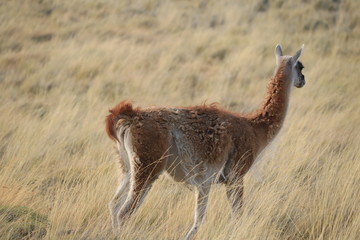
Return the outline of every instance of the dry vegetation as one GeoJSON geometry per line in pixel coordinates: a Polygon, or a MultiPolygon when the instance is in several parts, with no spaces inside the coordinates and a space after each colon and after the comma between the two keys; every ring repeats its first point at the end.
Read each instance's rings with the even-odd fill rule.
{"type": "MultiPolygon", "coordinates": [[[[360,93],[360,2],[356,0],[226,1],[181,1],[141,0],[136,1],[82,0],[72,1],[50,0],[0,0],[0,239],[113,239],[107,205],[116,187],[117,175],[115,155],[104,131],[104,119],[108,109],[122,99],[131,99],[138,105],[187,105],[216,102],[233,111],[251,111],[259,106],[265,94],[266,83],[275,68],[274,45],[281,42],[285,53],[291,54],[304,42],[305,51],[302,57],[307,84],[301,89],[293,89],[289,113],[280,136],[262,156],[262,160],[246,177],[244,216],[236,220],[230,218],[230,211],[222,185],[213,188],[207,219],[197,235],[198,239],[360,239],[360,147],[360,93]]],[[[184,186],[176,183],[164,176],[154,186],[144,204],[125,227],[120,239],[180,239],[190,227],[193,216],[193,192],[184,186]]]]}

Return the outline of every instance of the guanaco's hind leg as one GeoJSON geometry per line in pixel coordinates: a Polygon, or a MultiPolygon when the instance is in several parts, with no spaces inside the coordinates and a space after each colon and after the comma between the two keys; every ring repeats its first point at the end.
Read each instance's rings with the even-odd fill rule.
{"type": "Polygon", "coordinates": [[[164,131],[164,129],[159,128],[156,121],[141,121],[138,119],[133,119],[133,125],[123,135],[123,142],[129,161],[130,184],[128,193],[125,201],[118,212],[116,217],[119,228],[131,214],[135,213],[142,203],[151,187],[153,183],[162,172],[165,166],[166,157],[164,156],[169,146],[167,141],[168,137],[164,131]]]}
{"type": "Polygon", "coordinates": [[[125,174],[113,198],[109,204],[109,207],[111,215],[112,224],[113,228],[118,228],[119,224],[117,216],[119,212],[122,205],[124,204],[127,197],[130,186],[130,173],[125,173],[125,174]]]}
{"type": "Polygon", "coordinates": [[[113,228],[118,228],[119,224],[117,216],[122,206],[125,202],[130,188],[131,173],[130,168],[130,164],[131,164],[129,160],[131,156],[127,152],[123,141],[122,143],[118,143],[118,152],[120,156],[120,165],[122,173],[122,178],[120,183],[112,199],[109,204],[109,206],[111,217],[112,224],[113,228]]]}
{"type": "Polygon", "coordinates": [[[136,212],[136,210],[140,207],[143,202],[153,183],[158,177],[161,173],[163,169],[162,163],[154,163],[151,165],[146,166],[142,166],[141,160],[139,164],[135,164],[132,166],[130,182],[130,188],[125,202],[120,209],[117,215],[117,220],[120,225],[131,215],[136,212]]]}

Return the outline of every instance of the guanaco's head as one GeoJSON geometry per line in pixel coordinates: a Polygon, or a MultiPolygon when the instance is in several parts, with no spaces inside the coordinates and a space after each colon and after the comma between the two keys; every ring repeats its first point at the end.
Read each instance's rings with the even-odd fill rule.
{"type": "Polygon", "coordinates": [[[293,56],[283,56],[282,47],[278,44],[275,49],[275,51],[276,61],[278,66],[284,62],[282,61],[286,61],[287,66],[291,67],[291,77],[292,82],[295,87],[300,88],[304,86],[305,84],[305,78],[303,74],[302,75],[302,70],[304,67],[302,63],[299,60],[300,57],[304,48],[304,44],[293,56]]]}

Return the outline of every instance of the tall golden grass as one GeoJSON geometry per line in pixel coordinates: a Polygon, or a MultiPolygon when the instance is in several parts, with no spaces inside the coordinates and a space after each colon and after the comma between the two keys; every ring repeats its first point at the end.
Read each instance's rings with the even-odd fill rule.
{"type": "MultiPolygon", "coordinates": [[[[290,108],[283,130],[275,142],[262,154],[261,159],[246,176],[244,214],[238,219],[232,219],[222,185],[212,188],[207,218],[195,239],[360,239],[360,149],[360,93],[360,2],[356,0],[270,1],[171,1],[149,0],[127,1],[89,0],[64,1],[56,0],[0,1],[0,230],[0,239],[113,239],[107,205],[117,186],[118,167],[113,149],[104,129],[104,119],[109,108],[121,100],[130,99],[138,106],[161,105],[189,105],[216,102],[233,111],[249,112],[257,108],[265,96],[266,85],[275,67],[274,46],[280,42],[286,54],[292,54],[303,42],[306,48],[302,58],[307,84],[301,89],[293,89],[290,108]]],[[[124,227],[119,239],[180,239],[190,227],[193,219],[193,191],[163,176],[154,186],[143,205],[124,227]]]]}

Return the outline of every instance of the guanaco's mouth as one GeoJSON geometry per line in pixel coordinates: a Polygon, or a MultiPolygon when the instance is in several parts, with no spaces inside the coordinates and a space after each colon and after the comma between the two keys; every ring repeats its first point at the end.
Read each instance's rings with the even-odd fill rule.
{"type": "Polygon", "coordinates": [[[294,85],[296,86],[294,87],[301,88],[305,85],[305,82],[302,82],[302,83],[294,85]]]}
{"type": "Polygon", "coordinates": [[[306,77],[302,76],[300,81],[294,85],[296,86],[294,87],[301,88],[305,85],[305,82],[306,84],[305,78],[306,77]]]}

